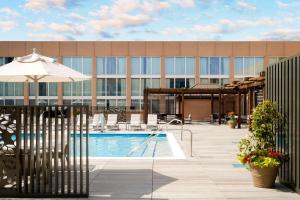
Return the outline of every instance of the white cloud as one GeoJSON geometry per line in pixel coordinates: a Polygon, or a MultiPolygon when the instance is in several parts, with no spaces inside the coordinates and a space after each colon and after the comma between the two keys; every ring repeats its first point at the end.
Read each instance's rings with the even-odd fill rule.
{"type": "Polygon", "coordinates": [[[185,8],[187,7],[191,7],[195,6],[195,0],[170,0],[168,1],[174,4],[178,5],[182,7],[186,7],[185,8]]]}
{"type": "Polygon", "coordinates": [[[70,13],[68,17],[75,20],[85,20],[86,18],[76,13],[72,12],[73,13],[70,13]]]}
{"type": "Polygon", "coordinates": [[[144,1],[142,5],[142,8],[145,12],[150,13],[154,12],[158,12],[162,10],[166,9],[170,7],[170,4],[169,3],[165,1],[165,2],[157,0],[149,0],[151,1],[147,0],[149,1],[144,1]]]}
{"type": "Polygon", "coordinates": [[[26,23],[26,26],[34,30],[41,30],[45,28],[46,23],[42,21],[37,21],[39,22],[30,22],[26,23]]]}
{"type": "Polygon", "coordinates": [[[290,7],[289,6],[289,4],[287,3],[285,3],[281,1],[277,1],[277,6],[282,9],[290,7]]]}
{"type": "Polygon", "coordinates": [[[269,40],[286,41],[299,41],[300,39],[300,29],[285,29],[281,28],[283,29],[277,29],[273,31],[261,34],[263,40],[269,40]]]}
{"type": "Polygon", "coordinates": [[[64,33],[76,35],[80,35],[83,34],[85,30],[85,26],[83,25],[79,25],[68,22],[61,24],[55,23],[51,23],[49,26],[49,28],[59,33],[64,33]]]}
{"type": "Polygon", "coordinates": [[[50,8],[56,8],[63,9],[68,6],[76,5],[79,1],[80,0],[26,0],[25,7],[26,8],[37,11],[46,10],[50,8]]]}
{"type": "Polygon", "coordinates": [[[13,29],[17,26],[17,23],[14,21],[0,21],[0,30],[5,31],[9,31],[13,29]]]}
{"type": "Polygon", "coordinates": [[[249,2],[243,1],[238,1],[237,4],[239,10],[254,11],[256,11],[256,5],[248,3],[249,2]]]}
{"type": "Polygon", "coordinates": [[[65,36],[66,35],[56,34],[47,34],[41,33],[35,34],[32,33],[28,34],[28,37],[31,38],[35,40],[39,40],[54,41],[66,41],[73,40],[73,38],[65,36]]]}
{"type": "Polygon", "coordinates": [[[21,15],[17,12],[18,11],[13,10],[10,8],[4,7],[6,8],[1,8],[0,10],[0,14],[3,14],[9,16],[16,17],[21,15]]]}

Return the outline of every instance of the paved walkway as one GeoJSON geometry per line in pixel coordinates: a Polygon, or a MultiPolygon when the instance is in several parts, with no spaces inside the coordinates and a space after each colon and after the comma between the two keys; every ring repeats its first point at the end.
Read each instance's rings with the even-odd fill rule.
{"type": "MultiPolygon", "coordinates": [[[[127,200],[144,199],[155,199],[169,200],[173,199],[182,200],[194,199],[219,200],[287,200],[300,200],[300,196],[280,184],[276,184],[275,189],[262,189],[253,187],[250,174],[248,171],[239,165],[236,159],[237,145],[238,141],[248,133],[247,129],[234,130],[224,125],[219,126],[215,125],[201,124],[203,125],[190,125],[187,127],[194,131],[194,156],[181,160],[115,160],[89,161],[93,169],[91,173],[90,195],[90,199],[108,199],[112,200],[117,199],[127,200]]],[[[189,155],[189,134],[185,134],[184,141],[180,143],[180,132],[176,131],[172,131],[183,148],[186,155],[189,155]]]]}

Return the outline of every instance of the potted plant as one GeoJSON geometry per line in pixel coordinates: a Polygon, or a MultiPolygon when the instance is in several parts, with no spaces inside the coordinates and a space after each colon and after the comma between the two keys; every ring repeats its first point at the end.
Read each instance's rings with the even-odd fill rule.
{"type": "Polygon", "coordinates": [[[247,138],[241,140],[239,146],[239,151],[238,158],[242,164],[247,164],[252,175],[253,182],[256,187],[270,188],[274,186],[275,180],[280,166],[287,158],[287,156],[276,150],[275,140],[276,132],[277,131],[281,121],[281,115],[277,110],[275,104],[269,100],[265,100],[256,107],[253,113],[252,117],[252,121],[251,132],[247,138]]]}
{"type": "Polygon", "coordinates": [[[234,129],[236,125],[235,115],[234,112],[230,112],[228,113],[229,119],[228,123],[230,128],[234,129]]]}

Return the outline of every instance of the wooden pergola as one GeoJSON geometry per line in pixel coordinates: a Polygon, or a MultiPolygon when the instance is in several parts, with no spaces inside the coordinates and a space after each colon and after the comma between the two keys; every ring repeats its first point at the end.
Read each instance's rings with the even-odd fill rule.
{"type": "Polygon", "coordinates": [[[261,76],[256,78],[249,78],[244,81],[235,81],[231,84],[224,85],[224,87],[212,88],[207,87],[205,88],[198,87],[188,88],[144,88],[144,110],[143,114],[145,123],[147,123],[149,95],[153,94],[154,95],[178,95],[181,100],[181,106],[179,106],[179,112],[182,113],[182,120],[184,124],[184,103],[185,99],[184,96],[188,94],[198,94],[211,95],[211,107],[213,110],[213,96],[218,94],[219,106],[219,112],[218,121],[220,125],[221,123],[222,99],[223,95],[238,95],[238,105],[237,116],[238,128],[241,128],[241,106],[242,94],[244,97],[244,104],[246,104],[247,94],[249,102],[248,104],[249,110],[249,114],[251,114],[254,107],[254,97],[255,99],[254,91],[258,89],[264,89],[265,83],[265,76],[261,76]]]}

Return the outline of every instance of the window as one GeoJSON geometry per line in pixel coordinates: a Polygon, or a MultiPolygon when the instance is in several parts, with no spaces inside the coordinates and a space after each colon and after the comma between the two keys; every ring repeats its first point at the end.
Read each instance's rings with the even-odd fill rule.
{"type": "Polygon", "coordinates": [[[251,77],[259,75],[260,72],[263,71],[264,65],[264,58],[262,57],[235,57],[235,62],[234,60],[235,68],[235,76],[236,78],[251,77]]]}
{"type": "Polygon", "coordinates": [[[193,86],[194,86],[195,82],[195,79],[193,78],[167,78],[166,81],[166,87],[169,88],[189,88],[193,86]]]}
{"type": "Polygon", "coordinates": [[[216,77],[221,76],[229,76],[230,61],[229,57],[200,57],[200,77],[212,76],[216,77]]]}
{"type": "Polygon", "coordinates": [[[98,78],[97,81],[97,96],[126,96],[126,79],[124,78],[98,78]]]}
{"type": "Polygon", "coordinates": [[[115,57],[107,56],[105,57],[97,57],[96,66],[97,74],[98,76],[109,75],[125,75],[126,73],[126,58],[124,57],[115,57]]]}
{"type": "Polygon", "coordinates": [[[132,57],[131,60],[131,74],[134,75],[160,75],[160,57],[132,57]]]}
{"type": "Polygon", "coordinates": [[[145,88],[159,88],[160,86],[160,79],[158,78],[132,78],[131,81],[131,90],[132,96],[143,96],[143,92],[145,88]]]}
{"type": "Polygon", "coordinates": [[[166,75],[194,75],[195,65],[195,58],[193,57],[166,57],[165,60],[165,67],[166,75]]]}
{"type": "MultiPolygon", "coordinates": [[[[84,80],[86,81],[71,82],[67,82],[63,83],[63,95],[71,97],[72,96],[76,97],[83,96],[91,96],[91,80],[84,80]]],[[[71,68],[72,69],[84,74],[89,75],[93,74],[92,73],[92,58],[88,57],[75,56],[71,57],[63,57],[63,64],[71,68]]],[[[57,85],[55,84],[50,85],[49,83],[48,88],[49,92],[49,96],[56,94],[55,89],[57,92],[57,85]]],[[[71,104],[81,104],[84,102],[83,101],[79,99],[75,99],[79,101],[77,102],[71,101],[71,104]]]]}

